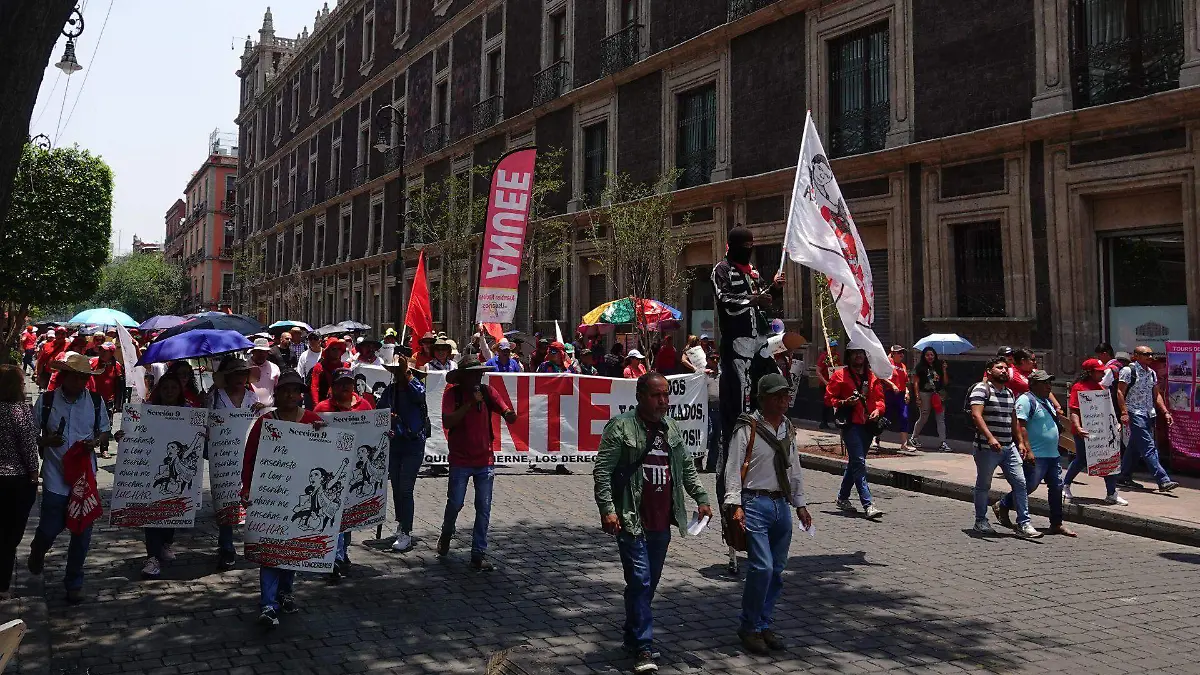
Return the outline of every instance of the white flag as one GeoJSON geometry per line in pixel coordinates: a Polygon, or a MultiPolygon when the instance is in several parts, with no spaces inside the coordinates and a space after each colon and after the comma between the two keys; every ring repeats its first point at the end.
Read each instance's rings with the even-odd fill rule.
{"type": "Polygon", "coordinates": [[[887,354],[873,330],[875,304],[872,276],[865,250],[852,217],[845,203],[809,111],[807,117],[783,246],[785,257],[825,274],[829,279],[831,293],[850,341],[866,350],[872,370],[880,377],[890,377],[892,367],[887,354]]]}
{"type": "Polygon", "coordinates": [[[135,402],[142,402],[150,399],[145,382],[145,367],[135,365],[139,357],[131,336],[127,329],[118,323],[116,327],[125,370],[127,383],[135,390],[135,402]]]}
{"type": "Polygon", "coordinates": [[[562,331],[558,320],[555,320],[556,341],[560,343],[565,344],[562,331]]]}

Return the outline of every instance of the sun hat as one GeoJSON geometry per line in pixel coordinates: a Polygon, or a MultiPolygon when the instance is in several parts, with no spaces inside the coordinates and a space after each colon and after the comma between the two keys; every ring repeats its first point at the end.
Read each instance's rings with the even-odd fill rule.
{"type": "Polygon", "coordinates": [[[296,370],[287,370],[280,375],[276,383],[275,388],[276,393],[285,388],[294,386],[303,390],[308,389],[304,380],[296,370]]]}
{"type": "Polygon", "coordinates": [[[90,359],[86,356],[77,352],[65,352],[63,356],[60,360],[52,361],[48,366],[53,370],[61,372],[71,372],[79,374],[94,375],[99,374],[104,371],[98,370],[93,370],[90,365],[90,359]]]}
{"type": "Polygon", "coordinates": [[[1027,378],[1031,382],[1050,382],[1054,381],[1055,377],[1046,371],[1041,369],[1034,369],[1027,378]]]}
{"type": "Polygon", "coordinates": [[[264,338],[259,338],[254,341],[251,351],[270,351],[271,347],[269,339],[264,338]]]}
{"type": "Polygon", "coordinates": [[[472,355],[465,358],[458,364],[456,369],[448,372],[446,376],[447,382],[451,384],[457,384],[464,374],[468,373],[485,372],[491,371],[491,368],[481,363],[476,356],[472,355]]]}

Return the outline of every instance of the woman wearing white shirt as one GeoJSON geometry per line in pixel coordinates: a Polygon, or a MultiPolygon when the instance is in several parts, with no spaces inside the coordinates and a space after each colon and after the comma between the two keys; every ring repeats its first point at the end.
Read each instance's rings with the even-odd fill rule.
{"type": "MultiPolygon", "coordinates": [[[[244,409],[261,410],[267,407],[261,402],[253,389],[247,385],[252,370],[246,361],[236,356],[231,356],[223,359],[214,375],[214,386],[209,396],[209,407],[215,410],[226,409],[244,409]]],[[[236,563],[236,551],[233,540],[233,525],[219,525],[217,567],[220,572],[232,569],[236,563]]]]}

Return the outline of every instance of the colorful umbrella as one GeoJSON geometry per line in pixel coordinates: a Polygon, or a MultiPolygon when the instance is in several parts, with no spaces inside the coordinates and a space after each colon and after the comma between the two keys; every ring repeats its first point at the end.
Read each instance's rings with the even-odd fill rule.
{"type": "Polygon", "coordinates": [[[161,339],[148,346],[136,365],[140,365],[186,359],[210,357],[247,350],[254,346],[251,342],[237,331],[227,330],[195,329],[165,339],[161,339]]]}
{"type": "Polygon", "coordinates": [[[313,330],[309,324],[303,322],[287,320],[282,320],[272,324],[267,328],[272,330],[277,329],[282,329],[286,330],[295,327],[297,327],[309,332],[313,330]]]}
{"type": "Polygon", "coordinates": [[[108,308],[97,308],[79,312],[66,323],[73,324],[80,324],[100,326],[111,326],[122,325],[128,327],[137,327],[139,323],[123,312],[108,308]]]}
{"type": "Polygon", "coordinates": [[[163,330],[175,327],[185,321],[183,317],[171,315],[159,315],[147,320],[138,326],[139,330],[147,331],[163,330]]]}
{"type": "Polygon", "coordinates": [[[657,300],[643,298],[637,299],[636,304],[634,298],[627,297],[602,304],[584,315],[581,326],[588,326],[598,324],[615,324],[632,323],[639,320],[646,325],[673,319],[677,320],[681,318],[681,311],[657,300]]]}

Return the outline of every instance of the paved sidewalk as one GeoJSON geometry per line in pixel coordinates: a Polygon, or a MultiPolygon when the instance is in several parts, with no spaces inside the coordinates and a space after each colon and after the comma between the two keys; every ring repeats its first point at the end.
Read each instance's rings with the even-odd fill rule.
{"type": "MultiPolygon", "coordinates": [[[[1200,479],[1171,475],[1182,486],[1171,493],[1159,493],[1148,475],[1135,475],[1135,479],[1148,488],[1143,490],[1121,490],[1120,495],[1130,502],[1126,507],[1104,504],[1105,490],[1102,478],[1080,474],[1071,486],[1075,501],[1063,507],[1066,520],[1177,543],[1200,545],[1200,479]]],[[[912,456],[898,454],[898,434],[887,433],[882,444],[886,455],[868,454],[869,481],[924,493],[971,501],[976,473],[969,442],[950,441],[953,453],[936,452],[936,437],[922,436],[925,449],[912,456]]],[[[836,433],[817,429],[815,423],[801,420],[798,440],[801,446],[813,446],[839,453],[840,441],[836,433]]],[[[806,452],[804,464],[806,468],[841,474],[845,465],[844,459],[806,452]]],[[[1043,484],[1031,497],[1031,509],[1035,514],[1047,516],[1046,488],[1043,484]]],[[[1007,492],[1007,484],[1001,476],[992,482],[993,500],[1007,492]]],[[[969,511],[963,517],[969,519],[969,511]]]]}

